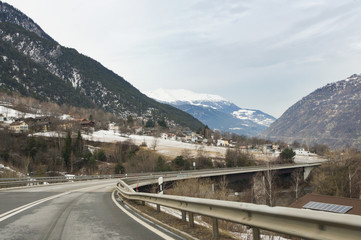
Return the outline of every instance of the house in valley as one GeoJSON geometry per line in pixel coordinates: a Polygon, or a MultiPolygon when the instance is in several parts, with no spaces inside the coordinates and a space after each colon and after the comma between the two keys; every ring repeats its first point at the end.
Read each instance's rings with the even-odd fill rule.
{"type": "Polygon", "coordinates": [[[25,132],[29,130],[29,126],[26,122],[22,121],[17,121],[15,122],[10,124],[10,130],[16,133],[25,132]]]}
{"type": "Polygon", "coordinates": [[[0,122],[4,122],[8,120],[7,119],[3,114],[0,114],[0,122]]]}
{"type": "Polygon", "coordinates": [[[95,126],[95,122],[91,120],[82,119],[80,122],[80,124],[82,128],[94,128],[95,126]]]}
{"type": "Polygon", "coordinates": [[[228,147],[230,143],[230,140],[223,138],[219,139],[217,141],[217,146],[226,147],[228,147]]]}

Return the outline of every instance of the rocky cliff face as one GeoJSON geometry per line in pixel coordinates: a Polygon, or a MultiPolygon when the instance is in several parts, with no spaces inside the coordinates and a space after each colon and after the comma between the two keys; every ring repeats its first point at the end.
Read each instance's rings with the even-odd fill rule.
{"type": "Polygon", "coordinates": [[[296,140],[302,143],[319,143],[326,144],[332,147],[342,147],[349,146],[361,149],[361,75],[356,74],[344,80],[329,84],[323,87],[318,89],[301,100],[288,109],[285,113],[264,132],[260,136],[272,139],[281,139],[290,142],[296,140]]]}

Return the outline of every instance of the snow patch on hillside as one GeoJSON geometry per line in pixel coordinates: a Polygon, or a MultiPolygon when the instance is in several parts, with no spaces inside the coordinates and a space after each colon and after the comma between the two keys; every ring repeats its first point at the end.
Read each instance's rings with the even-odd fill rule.
{"type": "Polygon", "coordinates": [[[274,119],[268,118],[268,117],[264,115],[259,113],[258,114],[253,110],[241,109],[233,112],[232,115],[237,118],[243,120],[250,120],[256,123],[267,127],[271,125],[274,121],[274,119]]]}
{"type": "Polygon", "coordinates": [[[40,115],[38,114],[34,114],[21,112],[8,107],[2,106],[0,104],[0,114],[1,114],[7,118],[30,118],[30,117],[34,118],[40,115]]]}

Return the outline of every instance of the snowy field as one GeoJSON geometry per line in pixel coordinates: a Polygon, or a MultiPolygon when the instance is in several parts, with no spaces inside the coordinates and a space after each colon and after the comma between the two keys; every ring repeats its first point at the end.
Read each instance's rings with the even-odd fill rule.
{"type": "Polygon", "coordinates": [[[203,146],[171,140],[164,139],[160,138],[156,138],[151,136],[129,135],[129,136],[122,135],[118,133],[114,133],[113,131],[101,130],[97,131],[90,135],[83,135],[83,138],[89,140],[105,142],[120,142],[129,141],[137,145],[141,145],[145,143],[149,149],[153,149],[155,145],[155,150],[159,153],[163,155],[171,157],[175,157],[181,155],[186,149],[191,155],[196,156],[200,150],[204,154],[210,157],[224,157],[226,152],[226,148],[220,147],[203,146]]]}
{"type": "MultiPolygon", "coordinates": [[[[111,143],[128,141],[133,143],[139,146],[145,143],[149,149],[154,149],[154,145],[156,151],[161,154],[173,158],[180,155],[186,151],[191,155],[195,156],[201,152],[205,155],[209,157],[218,158],[224,158],[227,148],[222,147],[206,146],[199,145],[170,140],[166,140],[161,138],[156,138],[151,136],[129,135],[125,135],[117,133],[111,130],[99,130],[101,131],[96,131],[91,134],[82,134],[83,139],[92,141],[107,142],[111,143]]],[[[36,136],[55,137],[59,137],[59,133],[55,132],[48,132],[44,133],[39,133],[33,134],[36,136]]],[[[62,133],[60,137],[65,137],[62,133]]]]}
{"type": "Polygon", "coordinates": [[[0,113],[9,119],[10,118],[30,118],[30,117],[34,118],[38,116],[40,115],[38,114],[37,116],[36,114],[24,113],[13,109],[5,106],[1,106],[0,104],[0,113]]]}
{"type": "MultiPolygon", "coordinates": [[[[223,147],[207,146],[181,142],[167,139],[157,138],[151,136],[129,135],[120,134],[110,130],[100,130],[90,134],[82,134],[83,138],[91,141],[108,142],[120,142],[129,141],[137,145],[145,145],[150,149],[155,149],[160,154],[173,158],[183,154],[186,150],[190,156],[196,156],[201,153],[205,156],[212,158],[224,158],[227,150],[227,148],[223,147]]],[[[25,113],[12,109],[10,105],[0,101],[0,114],[2,114],[8,118],[7,124],[10,124],[14,118],[33,118],[41,116],[41,113],[35,114],[25,113]]],[[[297,156],[295,158],[295,163],[310,163],[327,161],[316,156],[297,156]]],[[[261,153],[256,153],[252,155],[258,160],[269,161],[276,156],[265,155],[261,153]]],[[[45,133],[36,133],[35,136],[59,137],[59,133],[55,132],[49,132],[45,133]]],[[[71,116],[65,114],[59,117],[61,120],[72,120],[71,116]]],[[[66,134],[60,134],[63,138],[66,134]]]]}
{"type": "MultiPolygon", "coordinates": [[[[224,158],[228,149],[224,147],[208,146],[194,144],[159,138],[151,137],[153,136],[130,135],[126,135],[115,132],[111,130],[100,130],[94,132],[91,134],[82,134],[82,137],[87,140],[94,141],[114,143],[117,142],[123,142],[128,141],[133,143],[138,146],[146,144],[149,149],[155,149],[160,154],[173,158],[177,156],[183,155],[186,150],[191,156],[196,156],[201,153],[205,156],[212,158],[224,158]]],[[[326,161],[328,160],[320,158],[316,155],[308,156],[296,155],[295,160],[296,163],[313,163],[326,161]]],[[[277,156],[267,154],[257,153],[251,153],[256,159],[266,161],[270,161],[277,156]]],[[[33,135],[39,136],[54,137],[59,137],[59,133],[55,132],[48,132],[44,133],[37,133],[33,135]]],[[[66,135],[64,133],[60,133],[60,137],[64,137],[66,135]]]]}

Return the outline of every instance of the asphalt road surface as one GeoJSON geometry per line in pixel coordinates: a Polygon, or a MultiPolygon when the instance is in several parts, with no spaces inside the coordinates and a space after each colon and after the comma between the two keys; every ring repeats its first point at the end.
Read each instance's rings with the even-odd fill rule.
{"type": "Polygon", "coordinates": [[[0,239],[72,239],[76,240],[81,239],[153,239],[183,239],[164,229],[160,228],[152,223],[138,217],[134,217],[132,211],[126,208],[117,198],[113,192],[117,180],[112,180],[102,180],[70,183],[68,184],[50,185],[39,187],[26,188],[0,191],[0,239]]]}

